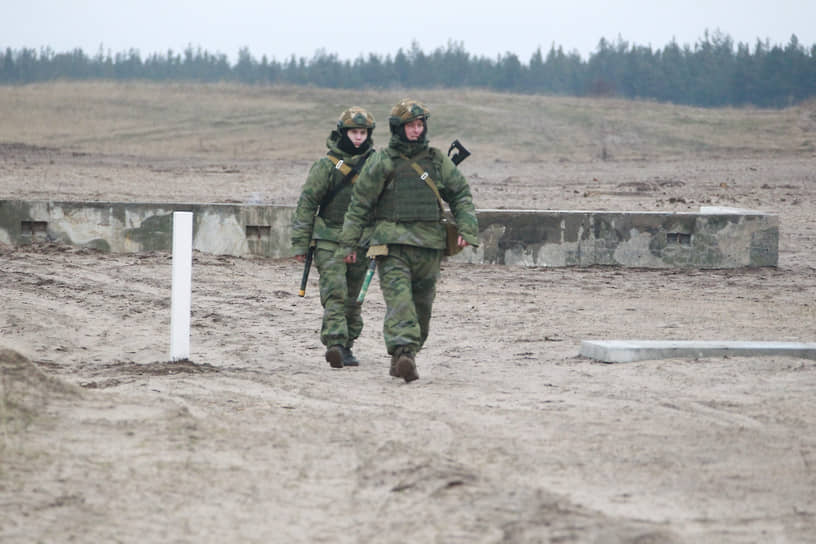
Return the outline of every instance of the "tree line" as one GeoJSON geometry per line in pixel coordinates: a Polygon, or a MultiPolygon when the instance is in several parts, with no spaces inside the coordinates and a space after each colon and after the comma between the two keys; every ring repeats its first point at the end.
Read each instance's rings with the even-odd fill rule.
{"type": "Polygon", "coordinates": [[[781,45],[758,40],[754,44],[736,43],[727,34],[706,32],[693,46],[671,42],[662,48],[632,44],[619,37],[614,43],[602,38],[587,59],[553,44],[547,52],[537,49],[526,63],[510,51],[493,59],[469,54],[461,42],[453,41],[426,54],[415,41],[409,50],[399,49],[396,54],[383,56],[372,53],[351,60],[341,60],[338,56],[319,49],[311,59],[291,57],[281,61],[254,57],[248,48],[241,48],[234,64],[222,53],[214,53],[190,46],[182,52],[153,53],[143,59],[137,49],[112,54],[101,49],[92,57],[80,49],[57,53],[50,48],[14,50],[8,47],[0,56],[0,84],[23,84],[61,79],[80,80],[98,79],[213,82],[237,82],[251,84],[289,84],[348,89],[377,88],[445,88],[468,87],[508,92],[576,96],[604,96],[641,99],[707,107],[731,106],[786,107],[816,95],[816,44],[806,49],[793,34],[787,44],[781,45]]]}

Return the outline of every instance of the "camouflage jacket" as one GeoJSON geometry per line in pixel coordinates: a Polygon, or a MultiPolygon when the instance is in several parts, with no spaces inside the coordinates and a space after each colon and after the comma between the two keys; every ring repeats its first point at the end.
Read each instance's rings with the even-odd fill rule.
{"type": "Polygon", "coordinates": [[[328,156],[334,156],[353,168],[362,160],[373,153],[373,148],[361,154],[351,155],[339,149],[340,133],[334,129],[327,139],[326,143],[328,150],[327,155],[319,159],[311,166],[306,181],[303,186],[293,218],[291,241],[292,255],[301,255],[306,253],[313,239],[317,241],[317,246],[335,250],[342,228],[342,222],[333,222],[318,215],[321,205],[326,197],[334,192],[334,198],[342,197],[343,191],[335,192],[335,184],[344,177],[335,171],[335,164],[328,156]]]}
{"type": "MultiPolygon", "coordinates": [[[[374,212],[384,188],[395,169],[397,161],[403,161],[419,154],[427,148],[427,142],[417,143],[407,143],[392,135],[388,148],[376,152],[366,163],[352,191],[351,202],[345,216],[343,229],[339,239],[338,254],[346,255],[351,253],[356,242],[360,237],[374,212]]],[[[462,237],[472,245],[478,244],[478,224],[469,186],[465,178],[448,157],[438,150],[433,150],[438,162],[439,179],[433,179],[443,200],[449,205],[462,237]]],[[[396,222],[378,218],[374,224],[370,237],[370,245],[389,244],[398,244],[437,249],[445,249],[445,229],[441,222],[418,221],[414,222],[396,222]]],[[[417,182],[424,184],[417,173],[417,182]]]]}

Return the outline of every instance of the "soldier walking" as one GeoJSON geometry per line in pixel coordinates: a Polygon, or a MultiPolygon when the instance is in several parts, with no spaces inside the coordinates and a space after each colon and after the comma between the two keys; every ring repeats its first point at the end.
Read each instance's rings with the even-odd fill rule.
{"type": "Polygon", "coordinates": [[[464,177],[449,158],[438,149],[429,146],[428,133],[429,111],[421,102],[405,98],[392,108],[389,120],[391,135],[388,147],[377,151],[368,161],[352,191],[351,202],[345,216],[337,254],[350,266],[365,260],[357,247],[357,242],[362,236],[371,216],[375,222],[370,237],[370,245],[387,245],[387,255],[377,257],[379,279],[386,306],[383,330],[387,352],[391,355],[390,375],[410,382],[419,378],[415,357],[428,338],[431,313],[444,250],[446,246],[446,232],[439,197],[449,204],[459,229],[458,247],[477,244],[478,225],[469,185],[464,177]]]}
{"type": "MultiPolygon", "coordinates": [[[[325,359],[333,369],[359,365],[359,361],[352,352],[352,345],[364,329],[360,306],[355,302],[367,270],[364,262],[344,262],[343,258],[335,255],[345,213],[350,200],[351,190],[362,166],[374,151],[372,138],[375,122],[373,115],[358,106],[343,111],[327,139],[328,153],[312,165],[301,193],[293,219],[291,244],[295,259],[302,263],[307,261],[307,254],[312,250],[319,275],[320,300],[324,310],[320,335],[321,341],[327,348],[325,359]]],[[[367,232],[363,223],[353,246],[355,250],[365,252],[367,232]]]]}

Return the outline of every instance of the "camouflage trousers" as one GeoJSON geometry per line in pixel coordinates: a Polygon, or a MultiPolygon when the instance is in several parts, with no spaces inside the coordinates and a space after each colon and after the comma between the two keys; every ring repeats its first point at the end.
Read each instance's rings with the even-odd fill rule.
{"type": "MultiPolygon", "coordinates": [[[[366,259],[361,259],[357,263],[347,264],[340,258],[334,256],[334,250],[318,248],[315,253],[315,261],[319,274],[319,285],[321,304],[324,309],[320,336],[322,344],[329,346],[338,344],[350,348],[362,332],[363,324],[360,305],[355,302],[363,282],[367,266],[366,259]]],[[[365,250],[358,250],[358,254],[365,255],[365,250]]]]}
{"type": "Polygon", "coordinates": [[[433,302],[435,297],[437,280],[439,276],[442,254],[441,250],[403,245],[389,245],[389,255],[378,258],[378,271],[380,285],[386,305],[386,312],[383,328],[384,338],[388,353],[392,355],[396,346],[406,346],[414,352],[422,348],[428,336],[433,302]]]}

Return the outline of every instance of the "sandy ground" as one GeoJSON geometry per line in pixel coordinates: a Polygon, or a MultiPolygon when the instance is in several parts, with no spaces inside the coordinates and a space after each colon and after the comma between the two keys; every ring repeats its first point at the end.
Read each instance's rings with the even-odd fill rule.
{"type": "MultiPolygon", "coordinates": [[[[473,160],[463,165],[480,208],[686,210],[705,205],[742,206],[781,214],[780,267],[748,270],[550,269],[444,264],[429,342],[418,358],[420,380],[410,384],[389,377],[381,331],[384,303],[376,285],[365,302],[366,329],[354,349],[363,362],[357,369],[330,370],[317,337],[321,313],[314,276],[304,299],[296,295],[301,268],[295,261],[198,255],[194,258],[191,361],[169,363],[171,256],[161,253],[114,255],[50,244],[0,249],[0,542],[430,542],[765,543],[812,542],[816,533],[816,361],[782,357],[679,359],[607,365],[577,356],[581,339],[670,339],[816,341],[816,232],[812,215],[816,192],[816,157],[805,155],[654,161],[514,164],[473,160]]],[[[260,201],[292,205],[309,163],[160,161],[7,145],[0,148],[0,198],[168,201],[260,201]]]]}

